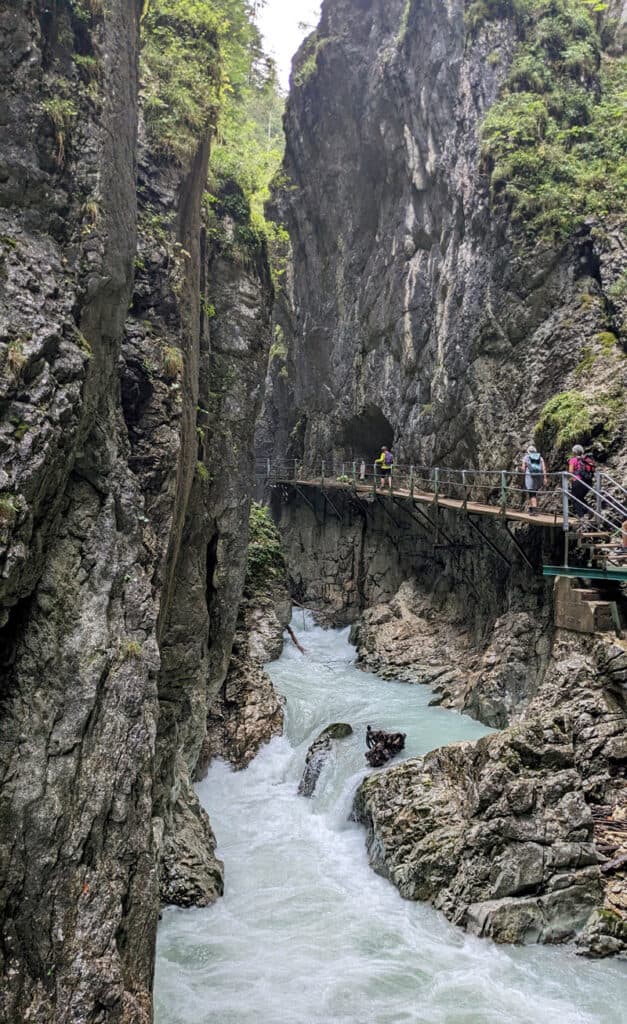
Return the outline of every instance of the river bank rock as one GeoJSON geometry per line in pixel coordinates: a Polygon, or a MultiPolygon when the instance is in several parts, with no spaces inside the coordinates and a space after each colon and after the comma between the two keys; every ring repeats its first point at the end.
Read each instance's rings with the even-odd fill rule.
{"type": "Polygon", "coordinates": [[[284,640],[284,633],[292,618],[292,607],[289,591],[286,585],[274,589],[271,596],[246,602],[243,611],[248,640],[250,656],[263,664],[278,659],[282,653],[284,640]]]}
{"type": "Polygon", "coordinates": [[[283,576],[264,588],[249,588],[238,617],[238,624],[226,678],[207,715],[207,729],[196,771],[196,778],[202,778],[214,757],[224,758],[237,770],[245,769],[262,747],[275,736],[282,733],[284,724],[283,703],[262,665],[281,656],[284,632],[291,619],[291,602],[286,580],[283,576]]]}
{"type": "Polygon", "coordinates": [[[305,768],[298,789],[299,795],[309,797],[313,795],[321,772],[329,756],[333,741],[345,738],[353,733],[352,727],[346,723],[335,723],[325,728],[311,745],[306,755],[305,768]]]}
{"type": "Polygon", "coordinates": [[[272,682],[258,658],[250,653],[255,640],[241,628],[236,635],[227,677],[221,690],[211,707],[207,719],[207,730],[197,770],[197,778],[203,777],[211,761],[218,756],[225,759],[237,770],[245,769],[264,745],[283,731],[284,716],[282,700],[274,689],[272,682]]]}
{"type": "Polygon", "coordinates": [[[207,813],[202,807],[186,774],[184,763],[180,763],[178,793],[174,805],[174,827],[166,833],[162,848],[160,889],[161,903],[187,907],[201,907],[213,904],[224,892],[223,863],[215,856],[216,840],[207,813]]]}
{"type": "Polygon", "coordinates": [[[599,845],[595,817],[603,805],[616,815],[625,802],[624,758],[625,710],[597,668],[599,660],[582,651],[582,641],[569,635],[557,639],[551,662],[536,698],[514,726],[475,742],[457,744],[405,762],[366,779],[356,794],[354,814],[366,827],[369,856],[374,869],[390,879],[405,898],[430,901],[455,923],[498,942],[560,942],[579,936],[581,949],[599,956],[624,950],[623,931],[626,920],[621,872],[604,877],[602,868],[607,859],[599,845]]]}
{"type": "Polygon", "coordinates": [[[546,666],[550,649],[550,636],[545,616],[540,617],[523,610],[507,612],[495,621],[488,643],[480,644],[474,640],[467,623],[435,607],[432,599],[420,592],[415,581],[405,581],[391,600],[367,609],[352,630],[351,639],[357,646],[357,666],[386,678],[430,685],[434,691],[434,703],[462,711],[490,726],[503,727],[528,704],[536,690],[546,666]]]}

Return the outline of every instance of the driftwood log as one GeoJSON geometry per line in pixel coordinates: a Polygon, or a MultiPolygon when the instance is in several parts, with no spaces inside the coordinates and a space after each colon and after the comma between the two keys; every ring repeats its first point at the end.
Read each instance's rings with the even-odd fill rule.
{"type": "Polygon", "coordinates": [[[306,652],[304,648],[300,643],[296,636],[294,630],[288,625],[286,629],[293,643],[302,654],[305,654],[306,652]]]}

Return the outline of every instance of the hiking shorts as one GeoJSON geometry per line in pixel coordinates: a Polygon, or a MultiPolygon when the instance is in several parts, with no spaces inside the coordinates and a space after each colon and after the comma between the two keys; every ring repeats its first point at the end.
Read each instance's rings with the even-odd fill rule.
{"type": "Polygon", "coordinates": [[[526,474],[525,483],[527,491],[529,497],[534,497],[543,487],[544,479],[542,474],[526,474]]]}

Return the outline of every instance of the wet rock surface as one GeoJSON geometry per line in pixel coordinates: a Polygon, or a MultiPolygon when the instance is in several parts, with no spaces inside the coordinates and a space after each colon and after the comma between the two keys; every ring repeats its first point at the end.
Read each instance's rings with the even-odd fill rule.
{"type": "Polygon", "coordinates": [[[173,802],[172,823],[164,840],[161,863],[160,894],[162,903],[186,907],[203,907],[213,903],[223,894],[224,886],[223,864],[215,855],[216,841],[207,813],[202,808],[187,776],[185,763],[181,762],[177,767],[178,792],[173,802]]]}
{"type": "Polygon", "coordinates": [[[240,605],[232,651],[224,682],[208,710],[205,738],[196,768],[196,777],[201,778],[214,758],[224,758],[237,770],[245,768],[265,744],[282,733],[284,721],[283,703],[263,665],[280,657],[283,649],[285,631],[292,617],[292,605],[279,537],[266,511],[253,506],[243,600],[240,605]],[[256,559],[261,559],[264,567],[260,573],[256,559]]]}
{"type": "Polygon", "coordinates": [[[245,769],[256,755],[261,747],[271,740],[273,736],[282,734],[284,720],[283,703],[276,691],[258,656],[257,640],[241,628],[236,634],[230,663],[225,682],[211,706],[207,720],[207,732],[203,745],[197,771],[200,776],[215,757],[226,759],[235,769],[245,769]]]}
{"type": "Polygon", "coordinates": [[[369,856],[374,867],[392,881],[406,898],[430,901],[458,925],[501,942],[560,942],[579,936],[580,945],[597,955],[623,950],[624,910],[616,911],[624,892],[622,879],[603,874],[605,858],[595,825],[605,801],[620,820],[625,797],[624,763],[620,760],[626,723],[624,704],[617,700],[575,639],[562,637],[556,641],[552,660],[538,693],[516,724],[474,743],[457,744],[411,760],[368,778],[359,789],[354,814],[366,825],[369,856]]]}
{"type": "Polygon", "coordinates": [[[332,752],[333,743],[352,735],[353,731],[352,726],[346,723],[335,723],[326,727],[311,745],[306,755],[305,768],[298,789],[298,794],[309,798],[313,795],[321,773],[332,752]]]}

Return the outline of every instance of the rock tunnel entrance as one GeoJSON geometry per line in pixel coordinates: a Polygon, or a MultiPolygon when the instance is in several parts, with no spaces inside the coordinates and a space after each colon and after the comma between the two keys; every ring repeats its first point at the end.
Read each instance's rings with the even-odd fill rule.
{"type": "Polygon", "coordinates": [[[364,407],[362,411],[347,421],[342,430],[342,444],[349,458],[363,458],[370,460],[376,456],[383,445],[392,447],[394,439],[394,429],[378,406],[369,404],[364,407]]]}

